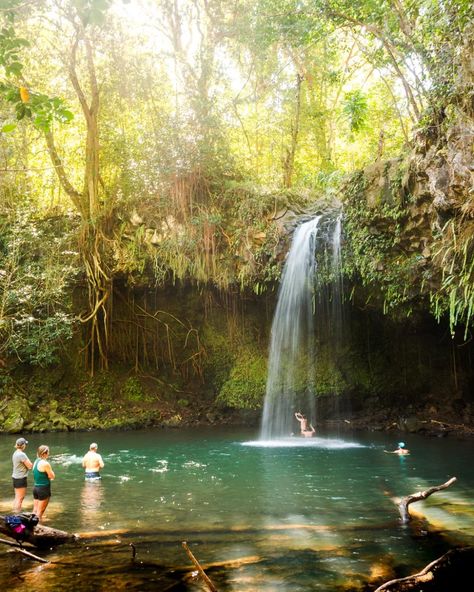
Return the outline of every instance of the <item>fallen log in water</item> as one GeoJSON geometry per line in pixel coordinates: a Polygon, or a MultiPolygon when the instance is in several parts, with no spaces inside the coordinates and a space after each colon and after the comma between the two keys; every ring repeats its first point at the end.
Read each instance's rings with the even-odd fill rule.
{"type": "Polygon", "coordinates": [[[17,541],[26,542],[31,544],[38,548],[53,547],[64,544],[68,542],[72,542],[77,539],[76,535],[60,530],[44,526],[40,524],[36,525],[33,529],[26,529],[21,535],[17,536],[5,522],[5,516],[0,515],[0,532],[17,541]]]}
{"type": "Polygon", "coordinates": [[[376,589],[375,592],[426,592],[444,590],[464,590],[464,585],[472,579],[472,573],[471,568],[474,557],[474,547],[467,547],[465,548],[455,549],[451,550],[441,557],[426,566],[422,571],[407,577],[391,580],[376,589]]]}
{"type": "MultiPolygon", "coordinates": [[[[474,558],[474,546],[451,550],[429,564],[419,572],[407,577],[391,580],[378,587],[374,592],[424,592],[444,590],[453,590],[462,589],[462,584],[471,578],[470,564],[474,558]]],[[[431,495],[447,488],[457,481],[456,476],[441,485],[432,487],[426,490],[402,498],[398,505],[401,520],[403,524],[408,523],[412,518],[409,512],[409,505],[427,498],[431,495]]]]}
{"type": "Polygon", "coordinates": [[[434,493],[438,491],[446,489],[456,481],[456,477],[453,477],[445,483],[438,486],[432,487],[427,490],[410,495],[403,498],[398,505],[399,510],[402,522],[405,524],[411,520],[411,518],[408,507],[412,503],[417,502],[425,499],[434,493]]]}

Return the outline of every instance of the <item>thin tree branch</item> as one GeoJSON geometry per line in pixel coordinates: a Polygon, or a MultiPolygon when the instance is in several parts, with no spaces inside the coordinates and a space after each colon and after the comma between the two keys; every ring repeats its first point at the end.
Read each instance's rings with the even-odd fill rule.
{"type": "Polygon", "coordinates": [[[49,154],[52,161],[61,185],[66,193],[70,197],[78,211],[83,215],[85,214],[84,210],[83,195],[74,188],[68,178],[62,161],[58,153],[55,145],[53,133],[51,130],[45,132],[45,138],[49,154]]]}

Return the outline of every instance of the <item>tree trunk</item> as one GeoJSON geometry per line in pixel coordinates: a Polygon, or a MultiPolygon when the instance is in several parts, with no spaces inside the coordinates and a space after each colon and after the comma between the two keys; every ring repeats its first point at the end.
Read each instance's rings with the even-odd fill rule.
{"type": "Polygon", "coordinates": [[[410,495],[403,498],[400,502],[398,506],[402,522],[402,523],[406,523],[410,521],[411,517],[409,513],[408,506],[412,503],[423,500],[431,495],[436,492],[447,488],[451,485],[457,480],[455,476],[442,485],[432,487],[427,490],[410,495]]]}
{"type": "Polygon", "coordinates": [[[408,577],[391,580],[376,589],[375,592],[428,592],[465,590],[467,582],[472,581],[472,563],[474,560],[474,547],[469,547],[451,550],[441,557],[429,564],[420,572],[408,577]]]}
{"type": "Polygon", "coordinates": [[[15,535],[15,534],[5,522],[5,517],[0,515],[0,532],[19,542],[27,542],[39,548],[52,547],[60,545],[77,540],[77,536],[71,533],[56,529],[44,526],[40,524],[36,525],[32,530],[27,530],[19,537],[15,535]]]}
{"type": "Polygon", "coordinates": [[[294,119],[291,123],[291,135],[290,146],[285,149],[286,153],[283,159],[283,184],[285,188],[291,188],[293,179],[295,159],[299,133],[301,108],[301,86],[303,78],[300,74],[297,74],[296,102],[294,119]]]}
{"type": "Polygon", "coordinates": [[[85,350],[85,366],[93,376],[98,361],[100,369],[108,368],[108,349],[110,306],[109,302],[112,289],[112,282],[107,261],[107,218],[99,197],[99,129],[98,120],[100,101],[99,85],[96,76],[92,46],[83,26],[76,23],[76,38],[71,49],[69,64],[69,76],[81,106],[86,125],[85,160],[82,192],[77,191],[69,180],[55,145],[52,132],[46,132],[46,140],[50,157],[54,165],[61,185],[71,199],[81,216],[82,222],[82,230],[79,247],[84,265],[88,288],[88,309],[80,318],[87,328],[85,350]],[[88,97],[78,77],[77,54],[81,42],[85,49],[85,59],[88,76],[88,97]]]}

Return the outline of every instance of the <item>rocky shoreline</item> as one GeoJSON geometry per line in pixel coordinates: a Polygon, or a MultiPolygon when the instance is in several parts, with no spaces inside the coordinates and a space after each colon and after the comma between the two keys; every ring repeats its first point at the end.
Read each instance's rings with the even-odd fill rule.
{"type": "Polygon", "coordinates": [[[357,430],[387,432],[403,432],[409,434],[418,434],[427,436],[440,438],[449,437],[474,438],[474,428],[472,424],[461,423],[444,420],[432,419],[428,419],[418,416],[398,417],[394,416],[388,419],[384,413],[384,417],[376,416],[364,416],[348,419],[344,419],[328,420],[323,423],[328,427],[332,428],[336,427],[351,430],[357,430]]]}
{"type": "MultiPolygon", "coordinates": [[[[243,425],[249,427],[257,427],[260,420],[260,410],[238,410],[209,403],[199,402],[193,405],[180,402],[165,403],[161,402],[145,405],[139,401],[133,403],[116,401],[114,405],[102,407],[99,413],[92,414],[86,406],[71,413],[68,402],[53,399],[40,406],[24,397],[17,396],[12,399],[3,398],[0,402],[0,432],[9,434],[101,430],[129,430],[147,428],[181,428],[203,426],[243,425]]],[[[360,409],[355,413],[342,413],[336,418],[331,414],[324,413],[324,418],[317,422],[316,427],[349,431],[357,430],[417,434],[440,438],[447,437],[474,438],[474,425],[469,414],[457,415],[452,408],[443,413],[434,413],[435,409],[405,410],[405,414],[398,410],[385,409],[360,409]]]]}

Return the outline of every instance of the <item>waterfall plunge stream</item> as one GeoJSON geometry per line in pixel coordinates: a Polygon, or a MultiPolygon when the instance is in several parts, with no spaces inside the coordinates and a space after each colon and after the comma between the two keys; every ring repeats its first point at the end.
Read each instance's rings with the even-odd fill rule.
{"type": "Polygon", "coordinates": [[[341,239],[341,215],[337,218],[328,236],[327,226],[328,220],[321,215],[303,223],[296,229],[283,271],[271,332],[268,373],[260,437],[264,440],[287,437],[293,433],[295,410],[306,414],[311,424],[315,422],[316,366],[315,335],[315,311],[320,311],[328,325],[328,332],[336,342],[340,342],[342,335],[342,284],[340,243],[341,239]],[[333,279],[331,286],[315,294],[316,252],[320,245],[331,250],[331,264],[333,279]],[[318,239],[322,233],[323,241],[318,239]]]}

